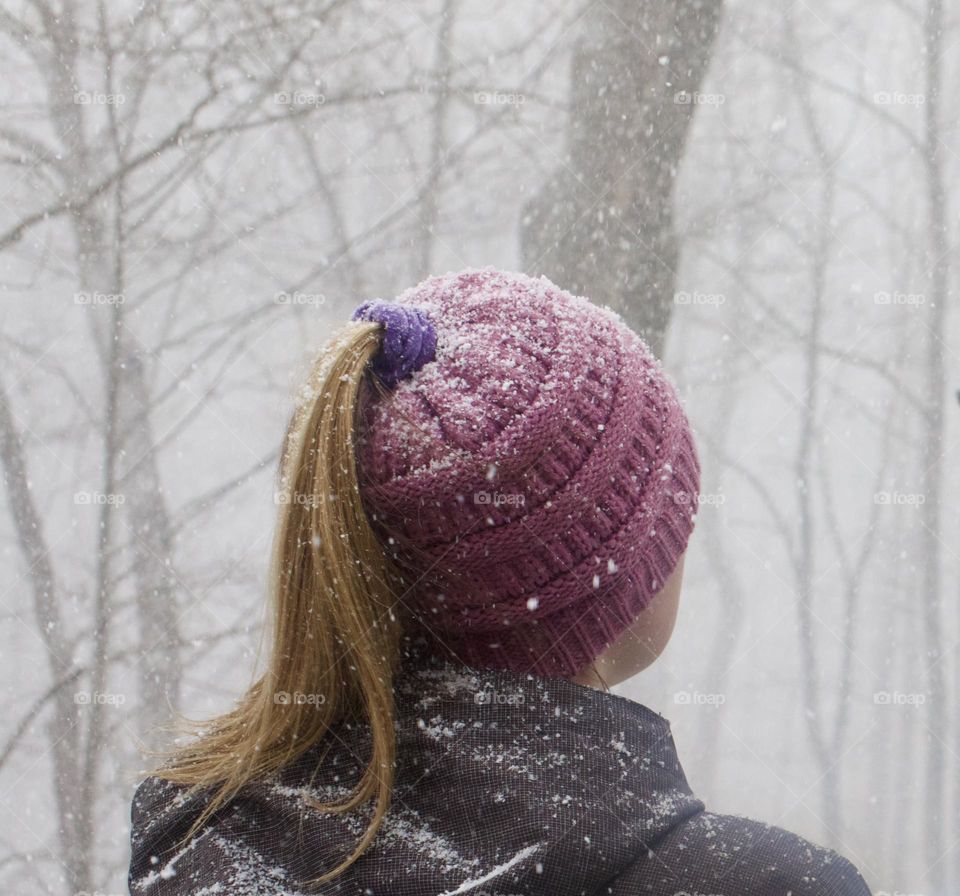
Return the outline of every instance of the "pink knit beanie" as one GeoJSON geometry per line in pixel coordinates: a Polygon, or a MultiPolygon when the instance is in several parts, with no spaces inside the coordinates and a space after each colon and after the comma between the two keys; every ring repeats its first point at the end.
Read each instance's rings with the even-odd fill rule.
{"type": "Polygon", "coordinates": [[[613,312],[565,292],[543,277],[536,279],[487,267],[432,277],[401,294],[379,317],[376,303],[365,303],[354,316],[382,320],[397,355],[420,356],[363,410],[357,454],[364,503],[374,527],[408,573],[402,601],[437,652],[469,665],[569,677],[590,663],[634,621],[661,588],[685,550],[694,522],[699,486],[699,466],[691,430],[672,385],[644,343],[613,312]]]}

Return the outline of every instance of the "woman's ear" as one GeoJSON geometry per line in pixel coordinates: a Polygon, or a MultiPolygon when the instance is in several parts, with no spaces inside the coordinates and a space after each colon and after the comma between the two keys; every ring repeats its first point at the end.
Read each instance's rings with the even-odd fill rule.
{"type": "Polygon", "coordinates": [[[682,587],[684,559],[682,555],[662,588],[632,624],[585,669],[572,679],[577,683],[598,687],[615,685],[631,677],[651,665],[661,654],[667,645],[674,630],[682,587]]]}

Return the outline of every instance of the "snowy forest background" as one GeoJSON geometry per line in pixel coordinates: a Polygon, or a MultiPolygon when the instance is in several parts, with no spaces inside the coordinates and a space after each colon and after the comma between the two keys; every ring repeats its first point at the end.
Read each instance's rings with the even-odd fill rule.
{"type": "Polygon", "coordinates": [[[0,310],[3,362],[0,371],[0,614],[0,891],[19,894],[125,893],[129,799],[148,745],[174,705],[196,718],[224,709],[251,679],[261,625],[278,447],[295,388],[314,350],[362,298],[389,297],[429,273],[488,263],[539,274],[618,309],[665,355],[699,436],[705,488],[676,636],[660,663],[621,689],[670,718],[691,785],[713,809],[772,821],[846,853],[877,892],[939,896],[960,891],[960,593],[958,283],[960,4],[955,0],[576,0],[397,0],[110,0],[0,0],[0,310]]]}

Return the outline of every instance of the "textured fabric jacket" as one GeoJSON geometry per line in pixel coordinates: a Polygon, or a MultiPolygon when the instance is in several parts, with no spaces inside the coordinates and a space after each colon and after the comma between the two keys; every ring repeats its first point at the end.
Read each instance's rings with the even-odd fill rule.
{"type": "Polygon", "coordinates": [[[374,845],[341,878],[312,890],[306,883],[348,854],[365,828],[367,816],[324,814],[303,805],[305,791],[325,801],[350,791],[367,754],[368,732],[363,726],[342,727],[323,749],[318,747],[274,779],[249,786],[185,847],[177,846],[202,805],[203,795],[186,798],[182,789],[150,777],[139,786],[133,801],[130,888],[138,896],[295,896],[312,892],[372,896],[511,896],[515,894],[651,896],[870,896],[867,886],[849,861],[779,829],[739,818],[709,813],[691,792],[678,761],[667,720],[635,702],[561,680],[419,663],[406,669],[398,680],[398,769],[393,803],[374,845]]]}

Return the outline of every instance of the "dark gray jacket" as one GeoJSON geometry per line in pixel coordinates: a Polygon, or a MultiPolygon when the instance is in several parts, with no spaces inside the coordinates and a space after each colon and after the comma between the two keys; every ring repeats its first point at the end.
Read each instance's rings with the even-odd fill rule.
{"type": "Polygon", "coordinates": [[[776,828],[739,818],[710,813],[690,791],[676,755],[668,721],[637,703],[562,680],[422,663],[405,669],[398,681],[398,769],[393,805],[373,846],[341,878],[315,891],[302,884],[344,857],[367,825],[364,814],[327,815],[303,807],[302,794],[308,789],[324,800],[348,792],[362,767],[369,736],[365,726],[342,726],[322,760],[319,747],[273,779],[250,786],[183,849],[176,846],[202,805],[202,796],[185,798],[181,789],[151,778],[140,784],[133,801],[130,888],[138,896],[296,896],[310,892],[372,896],[508,896],[512,894],[640,896],[870,896],[857,870],[844,858],[776,828]]]}

